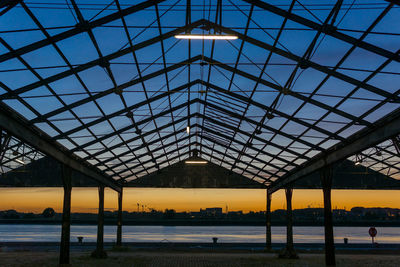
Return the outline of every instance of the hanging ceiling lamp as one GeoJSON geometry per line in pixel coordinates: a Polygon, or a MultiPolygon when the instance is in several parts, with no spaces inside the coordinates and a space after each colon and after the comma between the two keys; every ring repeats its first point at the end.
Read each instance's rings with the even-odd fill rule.
{"type": "Polygon", "coordinates": [[[356,155],[356,160],[354,164],[357,166],[361,164],[363,161],[361,155],[357,154],[356,155]]]}
{"type": "Polygon", "coordinates": [[[24,161],[17,158],[15,159],[14,160],[19,163],[24,165],[26,163],[24,161]]]}
{"type": "Polygon", "coordinates": [[[207,164],[208,162],[204,160],[187,160],[186,159],[185,164],[207,164]]]}
{"type": "MultiPolygon", "coordinates": [[[[191,39],[210,40],[233,40],[238,39],[238,36],[232,35],[226,35],[218,33],[218,34],[216,33],[220,31],[214,30],[216,32],[213,34],[210,33],[206,34],[192,34],[190,33],[175,35],[175,38],[180,39],[191,39]]],[[[219,23],[219,27],[222,27],[222,0],[218,0],[217,9],[219,23]]],[[[186,9],[190,9],[190,2],[188,2],[189,3],[186,9]]],[[[190,21],[186,21],[187,24],[190,21]]],[[[191,15],[187,16],[190,17],[190,16],[191,15]]]]}
{"type": "Polygon", "coordinates": [[[175,35],[175,38],[180,39],[195,39],[212,40],[231,40],[238,39],[238,37],[233,35],[229,35],[213,34],[183,34],[179,35],[175,35]]]}

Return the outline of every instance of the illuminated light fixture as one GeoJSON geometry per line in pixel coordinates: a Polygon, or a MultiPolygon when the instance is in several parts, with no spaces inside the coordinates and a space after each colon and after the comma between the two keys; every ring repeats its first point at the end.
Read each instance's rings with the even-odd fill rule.
{"type": "Polygon", "coordinates": [[[210,40],[233,40],[238,39],[238,36],[232,35],[211,34],[183,34],[181,35],[175,35],[175,38],[180,39],[191,39],[210,40]]]}
{"type": "Polygon", "coordinates": [[[184,164],[206,164],[209,162],[202,160],[204,161],[200,160],[189,160],[184,162],[186,163],[184,164]]]}
{"type": "Polygon", "coordinates": [[[382,156],[382,154],[381,150],[376,147],[376,155],[378,156],[382,156]]]}
{"type": "Polygon", "coordinates": [[[190,126],[187,126],[186,129],[187,134],[190,134],[190,126]]]}
{"type": "Polygon", "coordinates": [[[356,155],[356,159],[355,164],[357,166],[361,164],[363,160],[362,159],[360,155],[356,155]]]}
{"type": "Polygon", "coordinates": [[[19,159],[15,159],[15,161],[21,164],[25,164],[25,162],[19,159]]]}

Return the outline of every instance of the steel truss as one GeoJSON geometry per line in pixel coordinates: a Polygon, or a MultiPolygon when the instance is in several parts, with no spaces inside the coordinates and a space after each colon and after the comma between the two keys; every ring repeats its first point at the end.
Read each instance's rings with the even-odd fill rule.
{"type": "MultiPolygon", "coordinates": [[[[399,51],[393,51],[378,42],[373,42],[371,36],[399,36],[398,32],[376,32],[374,28],[396,12],[396,1],[388,1],[358,34],[340,27],[343,13],[352,15],[357,6],[343,6],[342,0],[327,6],[331,9],[323,16],[292,0],[286,9],[260,0],[227,1],[234,16],[243,16],[241,24],[223,23],[227,12],[216,2],[201,8],[210,14],[192,22],[196,10],[189,1],[146,1],[130,6],[115,3],[97,3],[104,6],[92,18],[82,4],[72,0],[71,5],[60,8],[77,21],[72,26],[66,22],[55,34],[53,26],[38,13],[39,7],[24,1],[7,1],[0,6],[2,18],[8,19],[18,13],[23,13],[22,20],[29,20],[33,28],[28,31],[42,37],[23,45],[13,44],[20,34],[29,30],[23,27],[1,32],[0,42],[4,52],[0,56],[0,63],[7,66],[18,61],[19,69],[8,67],[1,72],[17,76],[24,71],[33,77],[24,83],[13,83],[6,79],[0,83],[0,127],[7,129],[7,136],[2,134],[0,156],[3,165],[15,162],[14,158],[4,156],[24,142],[32,146],[30,152],[19,156],[28,157],[34,151],[41,151],[117,190],[125,183],[163,168],[189,157],[196,148],[200,156],[266,186],[272,192],[328,164],[357,155],[365,166],[395,178],[400,178],[398,143],[399,90],[375,81],[381,74],[397,78],[400,74],[386,69],[400,62],[399,51]],[[223,49],[232,49],[222,58],[221,45],[214,41],[207,43],[200,41],[202,48],[198,49],[193,41],[183,43],[173,38],[177,34],[197,31],[237,35],[238,41],[223,41],[223,49]],[[319,57],[320,44],[325,42],[329,46],[341,42],[346,49],[337,55],[336,65],[325,64],[319,57]],[[295,31],[312,33],[312,38],[303,40],[305,48],[294,51],[287,38],[291,22],[302,26],[295,31]],[[349,65],[348,59],[360,50],[378,60],[380,64],[368,70],[349,65]],[[93,50],[91,59],[81,62],[65,47],[64,42],[72,39],[81,41],[83,46],[71,48],[93,50]],[[120,31],[125,44],[118,49],[106,49],[103,43],[108,36],[100,33],[104,29],[120,31]],[[48,63],[57,60],[63,64],[56,66],[40,66],[31,55],[52,50],[48,63]],[[272,35],[258,14],[265,18],[273,15],[283,18],[272,35]],[[34,99],[54,101],[51,108],[43,109],[35,103],[34,99]],[[144,25],[132,18],[152,14],[152,23],[144,25]],[[168,16],[180,11],[182,5],[185,9],[180,23],[168,16]],[[348,106],[362,101],[361,112],[356,112],[348,106]],[[272,70],[275,66],[285,67],[282,77],[272,70]],[[134,76],[127,74],[118,66],[130,66],[134,76]],[[305,83],[311,76],[312,72],[318,77],[316,83],[305,83]],[[336,86],[337,93],[326,94],[327,86],[336,86]],[[72,80],[73,87],[68,90],[59,85],[72,80]],[[8,144],[9,133],[20,142],[8,144]],[[103,80],[107,87],[99,89],[98,79],[103,80]],[[256,30],[273,40],[269,42],[259,34],[254,34],[256,30]],[[263,52],[253,57],[251,48],[263,52]],[[140,39],[141,35],[147,31],[146,38],[140,39]],[[299,80],[304,88],[295,85],[299,80]],[[261,57],[264,62],[255,62],[261,57]],[[88,75],[91,70],[95,77],[88,75]]],[[[52,2],[46,7],[52,9],[52,2]]]]}

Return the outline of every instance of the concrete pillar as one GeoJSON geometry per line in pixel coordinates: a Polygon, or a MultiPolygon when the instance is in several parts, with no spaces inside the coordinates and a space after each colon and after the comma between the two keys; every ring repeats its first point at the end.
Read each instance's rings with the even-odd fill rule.
{"type": "Polygon", "coordinates": [[[269,190],[266,190],[266,249],[267,251],[271,251],[272,247],[271,236],[271,200],[272,194],[267,191],[269,190]]]}
{"type": "Polygon", "coordinates": [[[99,191],[99,199],[98,218],[97,239],[97,243],[96,250],[92,252],[92,257],[99,258],[106,258],[107,254],[104,250],[104,241],[103,243],[104,235],[104,185],[100,185],[98,189],[99,191]]]}
{"type": "Polygon", "coordinates": [[[324,215],[325,237],[325,258],[326,266],[336,266],[335,259],[335,252],[334,241],[333,224],[331,204],[331,198],[332,176],[332,171],[331,167],[324,167],[320,172],[321,184],[323,189],[324,207],[324,215]]]}
{"type": "Polygon", "coordinates": [[[69,265],[70,243],[70,218],[71,196],[71,192],[72,188],[71,183],[71,179],[72,171],[70,167],[62,165],[62,176],[64,192],[62,223],[61,239],[60,246],[60,253],[59,262],[60,266],[64,266],[69,265]]]}
{"type": "Polygon", "coordinates": [[[116,245],[118,246],[122,246],[122,208],[123,192],[121,187],[121,192],[118,193],[118,210],[117,227],[117,240],[116,245]]]}
{"type": "Polygon", "coordinates": [[[287,241],[286,246],[281,252],[279,255],[280,258],[289,258],[294,259],[298,258],[298,256],[294,249],[293,238],[293,226],[292,205],[292,200],[293,188],[288,186],[285,190],[286,199],[287,205],[287,241]]]}

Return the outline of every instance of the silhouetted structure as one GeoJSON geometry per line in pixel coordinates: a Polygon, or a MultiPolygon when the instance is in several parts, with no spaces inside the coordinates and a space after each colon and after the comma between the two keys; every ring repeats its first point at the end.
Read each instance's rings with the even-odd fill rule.
{"type": "MultiPolygon", "coordinates": [[[[322,188],[324,192],[327,264],[335,264],[331,243],[332,235],[330,189],[335,188],[398,188],[400,143],[400,95],[395,81],[399,74],[391,66],[400,62],[397,43],[392,41],[397,29],[392,22],[398,17],[395,11],[399,1],[386,1],[382,4],[368,3],[348,5],[341,0],[313,4],[294,1],[284,4],[269,3],[261,0],[210,1],[208,5],[195,5],[189,0],[182,4],[159,0],[122,4],[117,0],[111,3],[100,1],[84,5],[73,0],[65,3],[39,3],[7,0],[0,3],[0,25],[14,24],[2,30],[0,63],[4,65],[0,87],[0,169],[6,186],[16,185],[57,184],[64,187],[64,210],[60,264],[68,263],[69,221],[71,186],[93,184],[98,188],[110,187],[121,195],[124,186],[266,188],[269,197],[279,189],[286,188],[288,231],[292,221],[290,202],[293,188],[322,188]],[[368,181],[369,176],[339,181],[343,175],[335,176],[336,165],[347,159],[371,172],[376,180],[368,181]],[[12,172],[26,171],[27,164],[36,165],[35,172],[46,174],[46,179],[30,177],[21,173],[12,177],[12,172]],[[43,157],[50,157],[58,162],[55,176],[43,168],[50,162],[43,157]],[[299,180],[318,175],[303,185],[299,180]],[[196,166],[186,167],[185,159],[196,166]],[[333,168],[333,176],[328,175],[326,170],[333,168]],[[391,178],[382,178],[372,170],[391,178]],[[82,175],[92,178],[87,183],[82,175]]],[[[98,252],[102,252],[102,196],[99,192],[98,252]]],[[[289,230],[287,252],[291,247],[292,238],[289,230]]],[[[169,210],[168,217],[177,215],[169,210]]]]}

